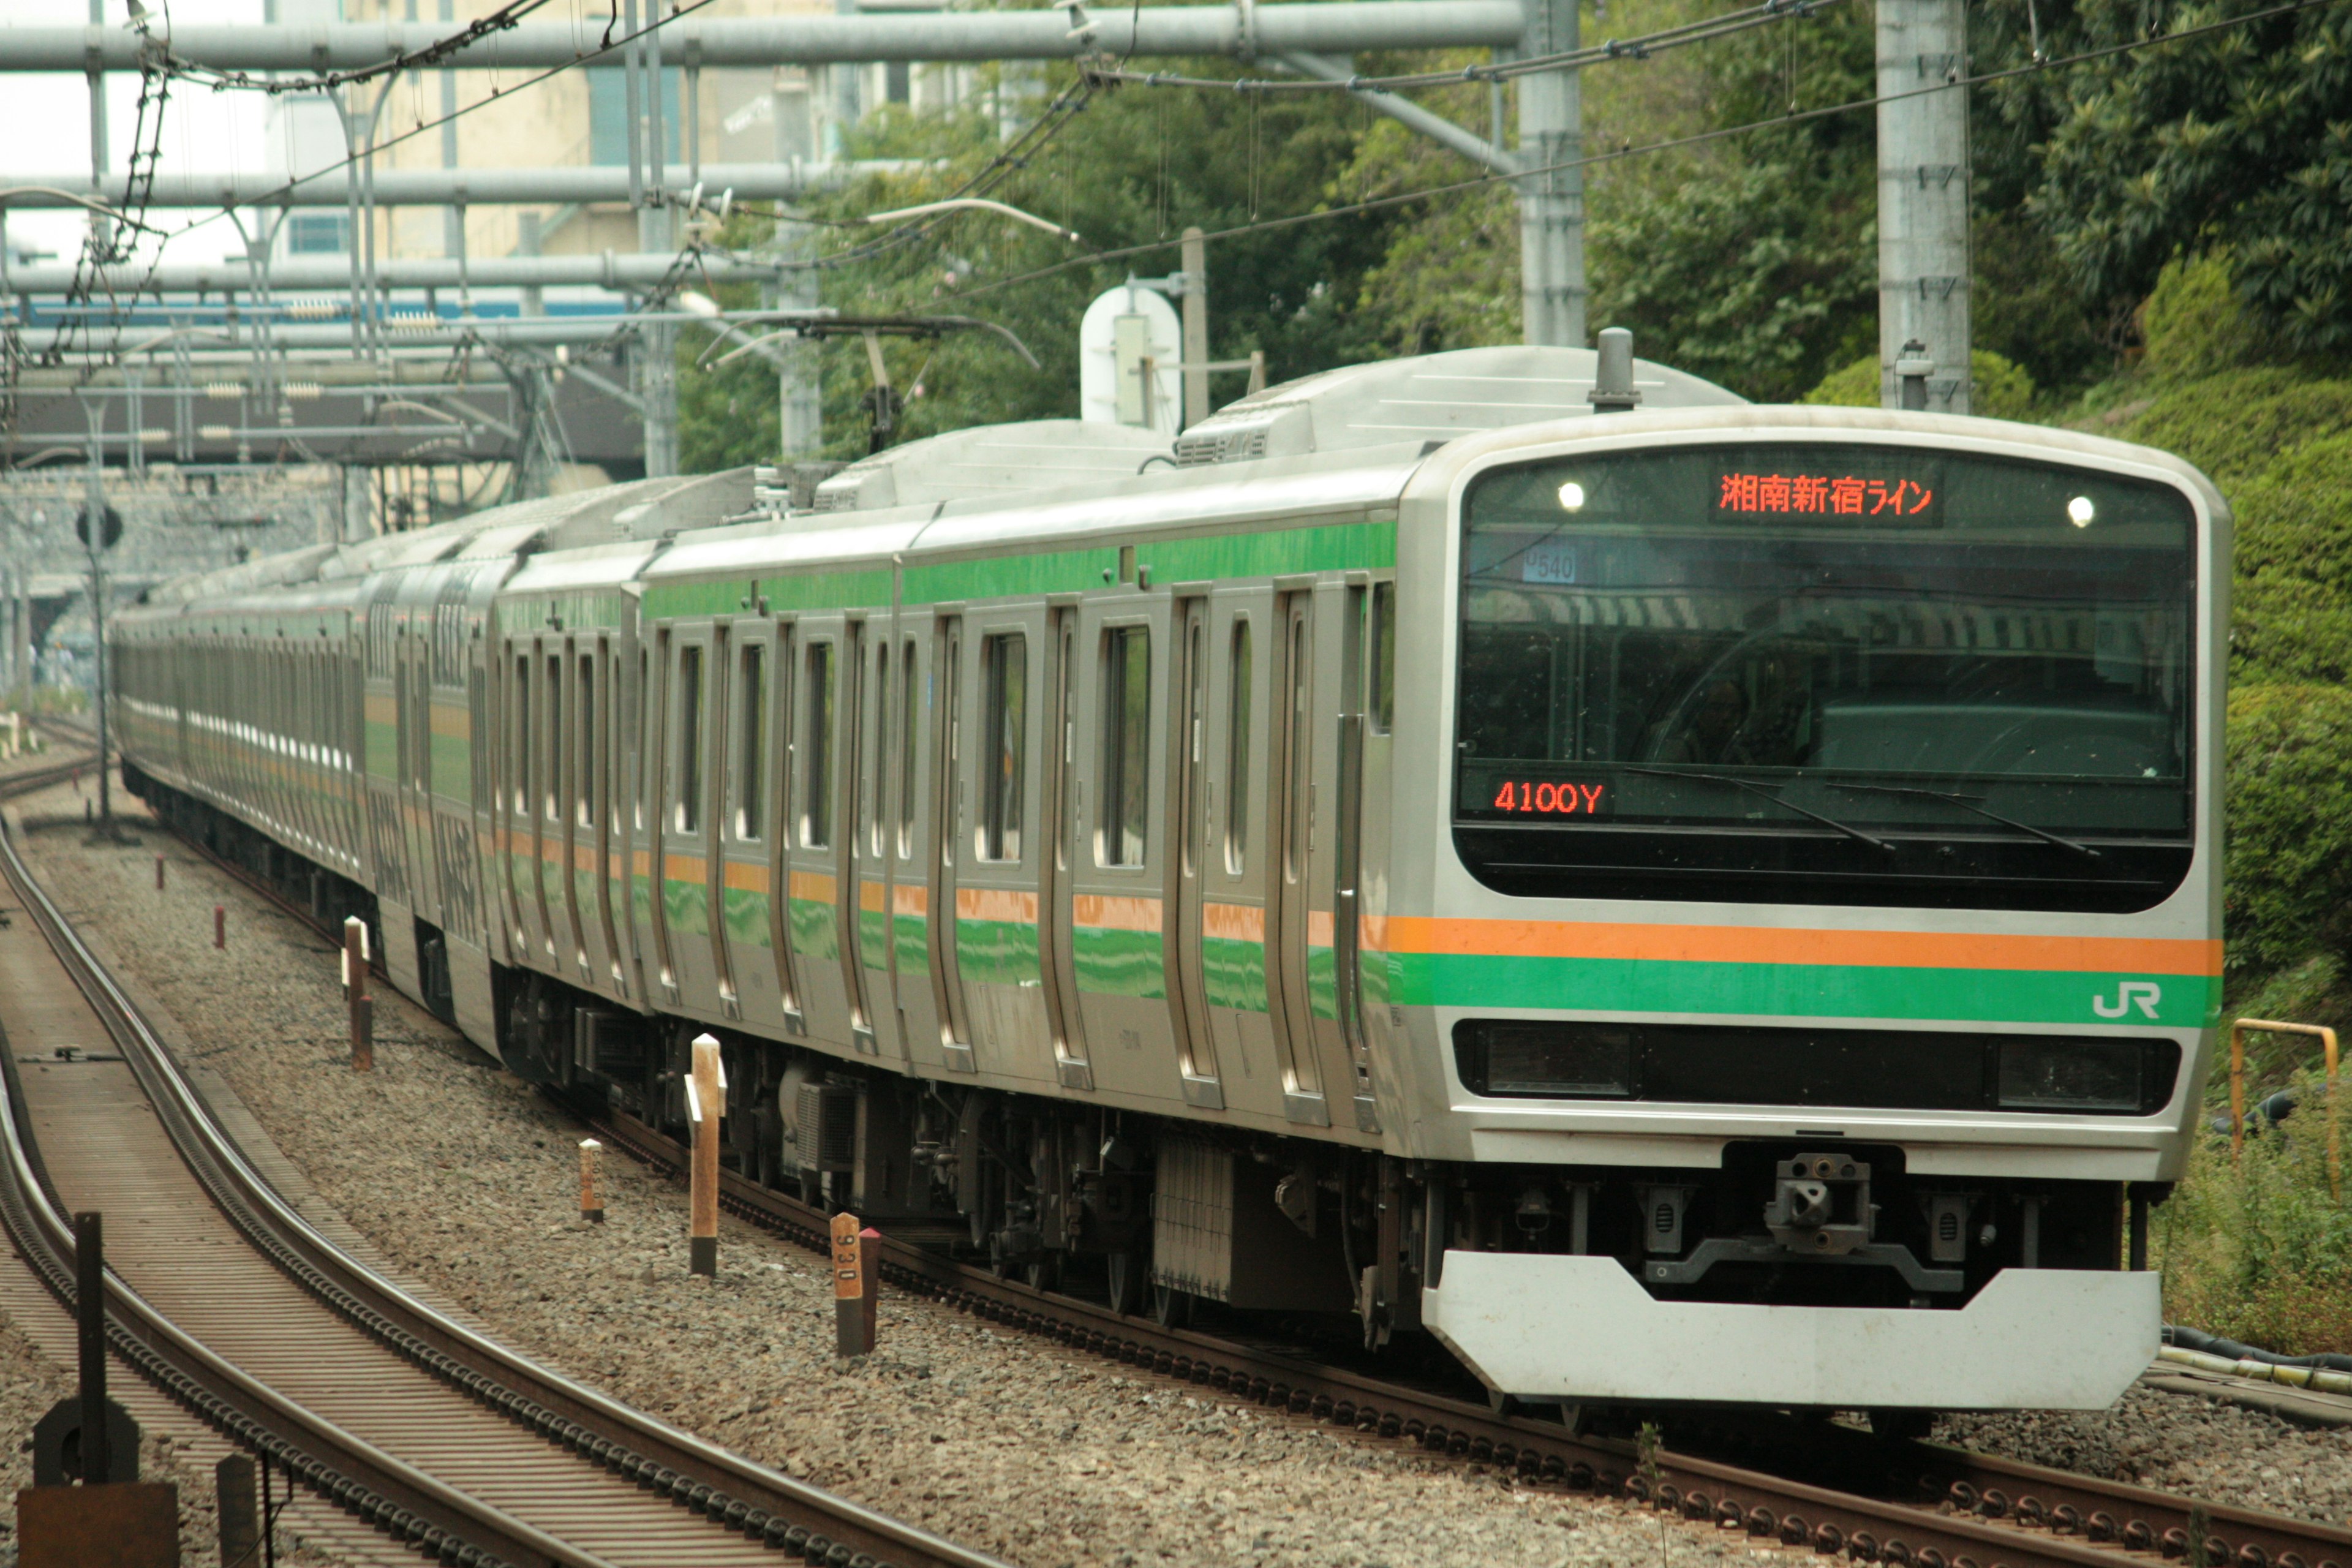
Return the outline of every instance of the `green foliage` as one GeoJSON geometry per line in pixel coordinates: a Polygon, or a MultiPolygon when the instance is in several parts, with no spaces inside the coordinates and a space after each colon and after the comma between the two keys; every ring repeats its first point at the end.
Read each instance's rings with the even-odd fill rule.
{"type": "MultiPolygon", "coordinates": [[[[714,346],[712,331],[692,326],[680,334],[677,354],[680,466],[683,472],[702,473],[776,460],[781,449],[781,407],[777,376],[772,364],[754,353],[722,367],[706,368],[698,362],[714,346]]],[[[753,247],[765,241],[773,226],[768,220],[745,215],[731,218],[721,238],[730,247],[753,247]]],[[[731,310],[757,307],[759,292],[753,284],[730,284],[710,290],[717,302],[731,310]]],[[[743,343],[739,336],[709,355],[713,360],[743,343]]]]}
{"type": "Polygon", "coordinates": [[[2248,1139],[2234,1163],[2226,1137],[2200,1136],[2192,1150],[2186,1178],[2157,1216],[2155,1258],[2162,1271],[2167,1318],[2288,1353],[2352,1350],[2352,1209],[2338,1200],[2331,1185],[2326,1096],[2312,1074],[2298,1080],[2299,1110],[2277,1129],[2248,1139]]]}
{"type": "Polygon", "coordinates": [[[2340,947],[2352,909],[2352,691],[2331,685],[2255,685],[2233,691],[2228,720],[2225,792],[2229,815],[2225,906],[2231,969],[2257,974],[2295,963],[2324,948],[2340,947]]]}
{"type": "MultiPolygon", "coordinates": [[[[1161,276],[1181,265],[1176,245],[1185,226],[1214,230],[1316,208],[1344,188],[1362,111],[1339,95],[1243,95],[1138,89],[1099,94],[988,194],[1082,232],[1085,250],[1153,247],[1121,260],[1067,268],[1008,287],[965,292],[970,284],[1043,271],[1084,252],[1041,231],[983,214],[951,216],[898,244],[858,235],[824,239],[823,301],[848,315],[971,314],[1014,331],[1040,362],[1034,370],[993,333],[961,332],[933,341],[890,339],[885,351],[893,382],[908,400],[898,442],[984,422],[1075,416],[1077,394],[1076,325],[1088,299],[1131,275],[1161,276]]],[[[1367,216],[1249,233],[1216,242],[1210,251],[1213,358],[1233,359],[1262,348],[1275,381],[1377,355],[1379,325],[1347,309],[1384,249],[1383,219],[1367,216]]],[[[869,181],[810,205],[812,216],[838,218],[950,195],[988,169],[1003,150],[991,124],[924,121],[920,148],[943,164],[918,176],[869,181]]],[[[858,456],[866,449],[863,399],[871,382],[862,342],[830,340],[822,355],[829,456],[858,456]]],[[[853,157],[908,156],[918,122],[885,117],[852,141],[853,157]]],[[[1232,62],[1197,61],[1174,66],[1193,75],[1232,74],[1232,62]]],[[[1221,399],[1241,394],[1237,372],[1216,384],[1221,399]]]]}
{"type": "Polygon", "coordinates": [[[2278,338],[2253,319],[2234,286],[2229,257],[2218,253],[2170,263],[2162,271],[2142,311],[2144,354],[2140,368],[2149,375],[2175,379],[2208,376],[2232,370],[2276,364],[2287,357],[2278,338]]]}
{"type": "MultiPolygon", "coordinates": [[[[2028,421],[2036,417],[2037,395],[2032,379],[2019,366],[1989,350],[1978,349],[1971,353],[1972,412],[1980,416],[2028,421]]],[[[1874,353],[1827,376],[1801,400],[1806,404],[1865,407],[1880,407],[1880,363],[1874,353]]]]}
{"type": "Polygon", "coordinates": [[[2302,444],[2237,490],[2236,602],[2233,607],[2233,679],[2244,681],[2352,682],[2352,521],[2345,501],[2352,488],[2352,435],[2340,435],[2302,444]]]}
{"type": "Polygon", "coordinates": [[[2021,368],[2034,386],[2047,391],[2080,388],[2112,372],[2116,355],[2105,327],[2086,306],[2059,255],[2057,240],[2023,208],[1986,210],[1980,204],[1971,236],[1971,330],[1976,350],[1989,351],[2021,368]]]}
{"type": "Polygon", "coordinates": [[[2352,428],[2352,381],[2312,380],[2276,366],[2243,369],[2166,385],[2119,425],[2118,432],[2130,439],[2171,451],[2196,464],[2231,495],[2305,441],[2352,428]]]}
{"type": "MultiPolygon", "coordinates": [[[[1747,134],[1683,165],[1682,177],[1669,184],[1654,179],[1642,200],[1595,212],[1590,227],[1594,324],[1631,326],[1641,353],[1760,401],[1792,401],[1876,341],[1874,127],[1867,115],[1833,115],[1747,134]]],[[[1702,50],[1711,117],[1717,125],[1740,123],[1806,107],[1868,97],[1872,89],[1872,22],[1867,11],[1841,7],[1820,14],[1769,42],[1702,50]]]]}
{"type": "MultiPolygon", "coordinates": [[[[2035,85],[2039,112],[2049,120],[2045,167],[2033,200],[2087,297],[2124,310],[2154,289],[2164,267],[2179,256],[2231,250],[2237,290],[2256,321],[2303,353],[2352,353],[2352,125],[2343,109],[2352,99],[2352,16],[2340,6],[2318,6],[2212,32],[2168,47],[2113,55],[2035,85]]],[[[2127,42],[2155,28],[2174,33],[2268,8],[2263,0],[2079,0],[2066,22],[2051,24],[2066,47],[2127,42]]]]}

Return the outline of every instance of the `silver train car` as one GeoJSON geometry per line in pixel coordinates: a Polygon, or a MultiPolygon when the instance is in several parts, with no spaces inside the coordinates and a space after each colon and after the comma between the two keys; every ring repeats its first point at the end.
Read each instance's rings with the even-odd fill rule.
{"type": "Polygon", "coordinates": [[[1705,382],[1639,362],[1639,407],[1594,412],[1591,351],[1495,348],[1351,367],[1254,395],[1177,438],[1065,421],[972,429],[887,451],[836,474],[797,512],[747,473],[630,484],[179,582],[117,620],[113,677],[127,776],[158,813],[331,914],[370,921],[394,983],[521,1074],[680,1127],[688,1042],[708,1030],[725,1048],[729,1163],[918,1236],[1172,1319],[1200,1308],[1355,1315],[1369,1344],[1433,1334],[1500,1399],[1574,1406],[1683,1401],[1877,1410],[2105,1406],[2148,1362],[2159,1321],[2146,1218],[2182,1168],[2219,1013],[2221,717],[2230,514],[2206,479],[2166,454],[2060,430],[1924,414],[1751,405],[1705,382]]]}

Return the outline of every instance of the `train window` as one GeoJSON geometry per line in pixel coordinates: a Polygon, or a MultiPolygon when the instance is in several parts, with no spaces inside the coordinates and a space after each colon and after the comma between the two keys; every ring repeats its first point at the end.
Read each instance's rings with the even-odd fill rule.
{"type": "Polygon", "coordinates": [[[737,786],[736,837],[746,841],[757,841],[764,836],[766,731],[765,646],[747,645],[740,651],[739,724],[737,730],[740,743],[737,786]]]}
{"type": "Polygon", "coordinates": [[[1200,833],[1195,795],[1200,788],[1203,720],[1207,689],[1206,669],[1202,657],[1203,633],[1196,612],[1185,638],[1183,684],[1187,707],[1178,742],[1185,753],[1177,760],[1183,790],[1181,802],[1182,868],[1186,876],[1194,875],[1198,861],[1200,833]]]}
{"type": "Polygon", "coordinates": [[[511,724],[513,782],[512,809],[518,816],[528,816],[530,809],[530,659],[528,654],[518,654],[514,661],[513,695],[511,724]]]}
{"type": "Polygon", "coordinates": [[[917,643],[910,637],[903,646],[900,702],[902,716],[899,758],[899,791],[898,854],[902,858],[913,853],[917,772],[917,747],[920,707],[917,680],[917,643]]]}
{"type": "Polygon", "coordinates": [[[1021,836],[1025,743],[1026,658],[1025,637],[1018,633],[987,637],[982,643],[986,750],[982,760],[984,768],[981,856],[988,860],[1017,861],[1022,856],[1021,836]]]}
{"type": "Polygon", "coordinates": [[[2071,463],[2025,461],[1937,447],[1762,441],[1601,454],[1488,472],[1463,500],[1453,802],[1456,847],[1474,876],[1507,895],[2126,911],[2147,908],[2179,885],[2196,848],[2192,784],[2200,670],[2196,516],[2180,486],[2071,463]]]}
{"type": "Polygon", "coordinates": [[[1248,618],[1237,618],[1233,630],[1229,716],[1227,799],[1224,830],[1224,858],[1228,873],[1236,877],[1245,872],[1250,803],[1250,751],[1252,733],[1252,627],[1248,618]]]}
{"type": "Polygon", "coordinates": [[[1112,867],[1137,867],[1143,864],[1150,783],[1150,642],[1148,626],[1111,628],[1105,634],[1103,668],[1102,758],[1098,837],[1100,864],[1112,867]]]}
{"type": "Polygon", "coordinates": [[[835,671],[832,642],[816,642],[810,645],[807,657],[807,732],[803,753],[802,841],[804,847],[824,848],[831,845],[831,748],[835,714],[835,671]]]}
{"type": "Polygon", "coordinates": [[[594,828],[597,815],[596,786],[598,780],[595,711],[595,662],[593,654],[580,654],[577,662],[574,779],[575,816],[579,827],[594,828]]]}
{"type": "Polygon", "coordinates": [[[1301,876],[1310,829],[1310,753],[1308,644],[1304,613],[1292,615],[1287,664],[1290,693],[1282,759],[1288,776],[1286,819],[1283,826],[1285,881],[1296,883],[1301,876]]]}
{"type": "Polygon", "coordinates": [[[1395,583],[1375,584],[1370,597],[1371,637],[1370,726],[1375,733],[1390,733],[1393,719],[1395,676],[1395,583]]]}
{"type": "Polygon", "coordinates": [[[675,830],[682,835],[699,832],[702,786],[701,726],[703,687],[703,649],[698,646],[684,646],[679,650],[677,684],[678,744],[677,796],[674,811],[675,830]]]}
{"type": "Polygon", "coordinates": [[[541,788],[544,816],[549,822],[561,822],[560,784],[560,767],[562,755],[559,731],[562,721],[561,700],[562,661],[560,655],[549,654],[545,660],[546,687],[542,697],[548,719],[543,737],[544,760],[541,788]]]}
{"type": "Polygon", "coordinates": [[[865,803],[867,854],[878,858],[885,852],[887,809],[883,795],[887,777],[886,765],[890,662],[887,642],[877,642],[874,652],[875,690],[873,735],[870,765],[866,771],[865,803]]]}

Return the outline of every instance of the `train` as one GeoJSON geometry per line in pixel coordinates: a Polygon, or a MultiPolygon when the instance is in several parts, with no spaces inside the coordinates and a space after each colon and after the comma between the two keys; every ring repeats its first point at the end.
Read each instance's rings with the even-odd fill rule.
{"type": "Polygon", "coordinates": [[[1584,348],[1463,350],[1344,367],[1254,393],[1175,437],[1067,419],[977,427],[892,447],[797,489],[775,469],[645,480],[508,506],[424,530],[259,560],[169,584],[111,619],[110,685],[126,783],[162,817],[331,918],[363,918],[393,983],[525,1079],[679,1130],[692,1039],[721,1042],[727,1165],[879,1226],[1169,1322],[1213,1310],[1319,1322],[1388,1355],[1438,1346],[1503,1404],[1580,1415],[1654,1405],[1864,1411],[1891,1432],[1946,1410],[2105,1407],[2152,1359],[2161,1309],[2145,1237],[2187,1156],[2220,1012],[2221,733],[2231,514],[2212,483],[2172,455],[2067,430],[1936,413],[1758,405],[1670,367],[1584,348]]]}

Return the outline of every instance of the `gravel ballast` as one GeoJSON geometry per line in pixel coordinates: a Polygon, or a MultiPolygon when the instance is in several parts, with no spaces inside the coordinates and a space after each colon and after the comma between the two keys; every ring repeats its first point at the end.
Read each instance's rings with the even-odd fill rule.
{"type": "Polygon", "coordinates": [[[759,1460],[1026,1568],[1170,1563],[1421,1568],[1424,1565],[1704,1563],[1791,1554],[1612,1500],[1576,1496],[1140,1374],[885,1289],[878,1354],[856,1363],[836,1361],[830,1275],[815,1255],[725,1219],[717,1281],[688,1275],[685,1192],[616,1156],[605,1160],[607,1224],[577,1219],[576,1123],[405,999],[379,994],[373,1074],[351,1071],[335,960],[318,935],[247,892],[129,806],[140,845],[90,846],[69,790],[26,800],[30,859],[74,920],[99,933],[185,1034],[184,1048],[226,1080],[320,1196],[401,1270],[549,1365],[759,1460]],[[226,951],[211,947],[214,904],[229,908],[226,951]],[[156,852],[169,859],[166,889],[152,886],[156,852]]]}

